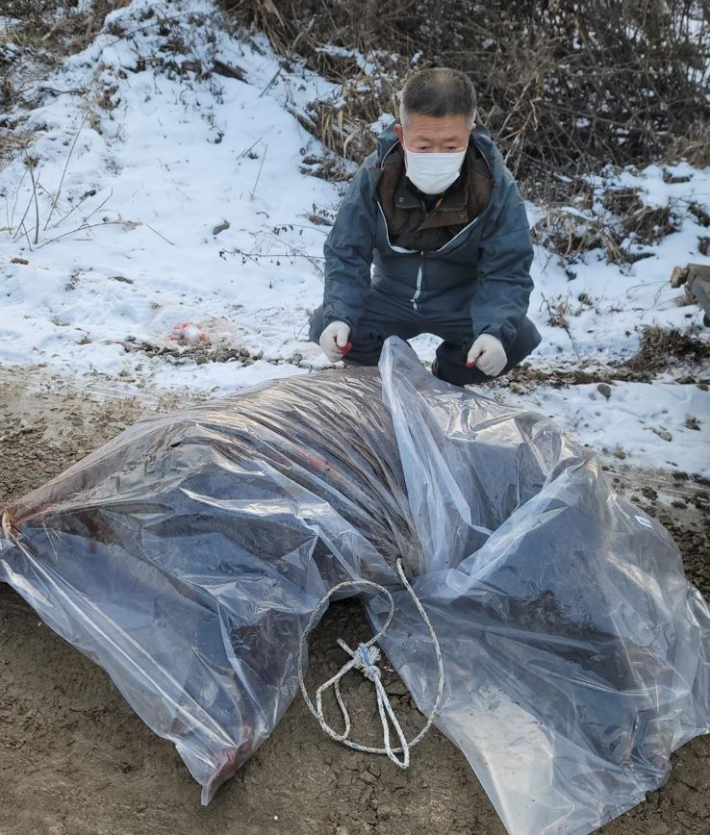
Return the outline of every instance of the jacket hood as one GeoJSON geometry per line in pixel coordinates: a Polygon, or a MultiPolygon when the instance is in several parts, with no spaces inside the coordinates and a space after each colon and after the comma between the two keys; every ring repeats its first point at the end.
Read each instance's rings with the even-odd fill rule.
{"type": "MultiPolygon", "coordinates": [[[[476,122],[475,127],[470,136],[469,143],[474,143],[484,156],[492,173],[494,184],[499,184],[502,178],[503,168],[503,162],[502,157],[491,137],[489,130],[481,122],[476,122]]],[[[377,138],[377,168],[381,167],[383,161],[388,152],[396,145],[401,143],[393,128],[400,123],[400,119],[394,119],[377,138]]]]}

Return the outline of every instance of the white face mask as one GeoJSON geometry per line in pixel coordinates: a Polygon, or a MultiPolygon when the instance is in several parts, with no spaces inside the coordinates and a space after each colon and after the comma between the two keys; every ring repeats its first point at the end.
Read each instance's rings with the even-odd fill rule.
{"type": "Polygon", "coordinates": [[[406,174],[412,183],[422,192],[429,195],[436,195],[442,193],[455,181],[458,176],[467,150],[459,152],[440,153],[434,152],[413,152],[405,147],[407,167],[406,174]]]}

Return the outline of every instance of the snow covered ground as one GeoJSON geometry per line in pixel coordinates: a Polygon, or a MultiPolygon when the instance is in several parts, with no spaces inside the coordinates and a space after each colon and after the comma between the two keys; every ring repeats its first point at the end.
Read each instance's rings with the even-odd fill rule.
{"type": "MultiPolygon", "coordinates": [[[[0,173],[0,364],[38,366],[88,382],[112,380],[116,386],[167,389],[186,387],[224,394],[265,379],[301,373],[328,365],[317,346],[307,342],[307,315],[322,299],[322,244],[342,194],[338,186],[309,174],[307,160],[325,152],[294,116],[311,100],[338,96],[338,88],[294,62],[281,63],[262,37],[240,37],[214,25],[215,6],[207,0],[186,0],[165,4],[136,0],[108,16],[102,33],[87,50],[73,56],[51,77],[32,80],[24,93],[31,106],[11,111],[5,122],[31,138],[26,153],[16,153],[0,173]]],[[[710,214],[710,172],[681,165],[611,175],[595,183],[599,200],[608,187],[637,186],[647,206],[670,205],[678,230],[643,250],[652,256],[623,267],[606,263],[597,249],[569,268],[539,245],[533,269],[536,286],[529,312],[544,338],[532,361],[538,369],[603,368],[636,352],[643,325],[702,329],[702,313],[667,282],[674,266],[710,261],[698,251],[699,239],[710,232],[689,208],[694,203],[710,214]],[[566,328],[551,323],[551,311],[562,307],[566,328]]],[[[627,462],[710,474],[710,393],[694,384],[680,384],[668,373],[651,383],[616,381],[607,399],[593,383],[556,388],[543,384],[526,393],[499,392],[502,396],[555,417],[576,437],[598,449],[626,453],[627,462]]],[[[425,335],[413,343],[424,361],[432,359],[436,340],[425,335]]],[[[529,206],[531,224],[540,219],[542,211],[529,206]]]]}

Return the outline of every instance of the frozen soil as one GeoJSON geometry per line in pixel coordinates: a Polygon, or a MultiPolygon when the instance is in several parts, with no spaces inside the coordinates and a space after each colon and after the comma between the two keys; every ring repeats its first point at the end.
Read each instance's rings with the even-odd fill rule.
{"type": "MultiPolygon", "coordinates": [[[[412,768],[404,773],[384,759],[354,753],[326,740],[298,697],[275,732],[240,773],[220,790],[209,808],[199,806],[199,791],[170,742],[157,738],[129,708],[103,671],[41,624],[33,611],[6,585],[0,587],[0,835],[144,835],[206,835],[238,832],[242,835],[359,835],[366,832],[393,835],[504,835],[504,829],[464,758],[445,737],[434,730],[414,752],[412,768]]],[[[175,395],[158,397],[118,392],[108,381],[80,391],[68,382],[27,371],[0,374],[4,396],[0,424],[0,505],[41,484],[137,419],[142,413],[172,408],[186,401],[175,395]]],[[[608,472],[617,487],[670,529],[683,553],[688,576],[706,596],[710,595],[708,484],[686,475],[613,468],[608,472]]],[[[675,754],[671,780],[644,803],[603,828],[603,833],[655,835],[710,832],[710,737],[698,738],[675,754]]],[[[333,605],[312,640],[310,684],[325,680],[345,659],[334,641],[341,636],[351,643],[368,632],[355,601],[333,605]]],[[[370,684],[353,675],[344,691],[361,736],[375,733],[375,708],[370,684]]],[[[388,685],[410,732],[422,720],[392,676],[388,685]]]]}

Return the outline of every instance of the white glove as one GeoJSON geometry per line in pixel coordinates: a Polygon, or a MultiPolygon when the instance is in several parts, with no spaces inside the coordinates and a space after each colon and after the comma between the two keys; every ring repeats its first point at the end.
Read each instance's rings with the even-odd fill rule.
{"type": "Polygon", "coordinates": [[[475,340],[467,356],[467,367],[475,366],[488,376],[494,377],[500,374],[507,362],[507,355],[500,340],[488,334],[483,334],[475,340]]]}
{"type": "Polygon", "coordinates": [[[335,363],[342,359],[344,355],[348,353],[352,346],[349,340],[350,328],[346,323],[339,321],[334,321],[325,328],[322,333],[320,338],[319,343],[323,351],[331,362],[335,363]]]}

